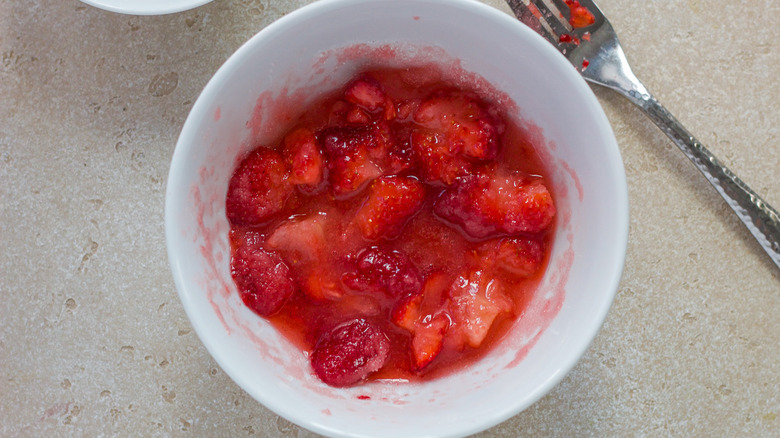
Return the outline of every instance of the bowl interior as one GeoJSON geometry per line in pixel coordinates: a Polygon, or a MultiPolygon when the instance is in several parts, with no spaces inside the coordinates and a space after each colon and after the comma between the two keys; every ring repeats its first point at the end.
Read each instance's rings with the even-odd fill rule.
{"type": "Polygon", "coordinates": [[[241,47],[217,72],[195,104],[182,131],[172,160],[166,197],[166,237],[173,274],[183,305],[201,340],[228,375],[257,400],[285,418],[318,433],[337,436],[460,436],[480,431],[511,417],[540,398],[570,370],[595,336],[611,304],[621,274],[626,248],[628,221],[627,193],[623,166],[612,131],[594,95],[573,67],[548,43],[514,19],[488,6],[468,0],[324,0],[302,8],[269,26],[241,47]],[[228,230],[224,204],[228,181],[241,154],[260,144],[272,144],[285,129],[284,123],[317,94],[337,88],[366,65],[400,66],[433,61],[440,63],[453,77],[505,103],[537,142],[540,154],[549,165],[558,211],[555,242],[550,266],[534,299],[511,333],[485,359],[460,372],[422,384],[378,382],[344,390],[325,386],[310,372],[307,356],[288,343],[270,325],[243,306],[230,276],[228,230]]]}

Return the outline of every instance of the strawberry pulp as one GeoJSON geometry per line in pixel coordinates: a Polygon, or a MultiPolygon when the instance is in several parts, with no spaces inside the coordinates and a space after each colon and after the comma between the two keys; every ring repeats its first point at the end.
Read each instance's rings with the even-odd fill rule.
{"type": "Polygon", "coordinates": [[[308,353],[314,373],[328,385],[351,386],[367,379],[428,379],[467,365],[489,351],[522,313],[544,271],[551,244],[556,206],[543,176],[544,168],[523,130],[502,115],[499,108],[474,93],[448,83],[434,66],[364,71],[338,91],[323,97],[305,111],[277,144],[252,150],[237,167],[228,187],[226,210],[230,225],[232,275],[245,304],[308,353]]]}

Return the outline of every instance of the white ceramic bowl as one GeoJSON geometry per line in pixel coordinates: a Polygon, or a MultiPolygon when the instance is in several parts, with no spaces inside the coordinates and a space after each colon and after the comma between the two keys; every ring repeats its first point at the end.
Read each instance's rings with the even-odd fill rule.
{"type": "Polygon", "coordinates": [[[119,13],[135,15],[160,15],[179,12],[191,9],[203,5],[213,0],[81,0],[82,2],[101,9],[119,13]]]}
{"type": "MultiPolygon", "coordinates": [[[[512,417],[547,393],[577,362],[595,336],[610,307],[620,279],[627,245],[628,205],[624,169],[611,128],[593,93],[572,66],[548,43],[513,18],[484,4],[467,0],[322,0],[289,14],[256,34],[218,70],[194,105],[182,131],[171,164],[166,197],[165,227],[170,261],[177,289],[192,325],[211,354],[234,381],[272,411],[312,431],[331,436],[369,437],[461,436],[477,432],[512,417]],[[551,179],[558,209],[556,235],[550,263],[539,290],[528,309],[499,346],[479,362],[460,372],[424,383],[375,382],[347,389],[327,387],[312,374],[306,355],[243,305],[230,276],[228,229],[224,206],[228,181],[240,155],[260,143],[274,141],[286,127],[276,122],[324,90],[336,89],[367,62],[409,63],[433,57],[446,66],[476,73],[501,92],[493,96],[516,104],[515,115],[538,141],[539,152],[552,167],[551,179]]],[[[474,76],[466,74],[460,79],[473,82],[474,76]]]]}

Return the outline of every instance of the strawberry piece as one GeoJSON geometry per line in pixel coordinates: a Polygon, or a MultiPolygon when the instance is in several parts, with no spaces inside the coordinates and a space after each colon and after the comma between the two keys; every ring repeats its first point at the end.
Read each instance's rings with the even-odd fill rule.
{"type": "Polygon", "coordinates": [[[413,334],[417,324],[426,319],[432,318],[432,315],[446,311],[445,306],[451,281],[449,277],[441,272],[434,272],[428,274],[420,291],[406,296],[399,299],[396,304],[391,313],[391,321],[397,326],[405,329],[413,334]]]}
{"type": "Polygon", "coordinates": [[[318,147],[315,135],[311,130],[304,128],[299,128],[286,135],[283,141],[283,152],[291,169],[289,180],[292,184],[305,186],[309,189],[315,188],[323,181],[324,163],[322,155],[318,147]]]}
{"type": "Polygon", "coordinates": [[[516,171],[505,176],[482,173],[463,177],[457,185],[443,192],[434,206],[435,213],[440,217],[459,226],[472,237],[481,238],[497,234],[535,233],[549,228],[555,214],[555,207],[550,193],[539,178],[532,178],[516,171]]]}
{"type": "Polygon", "coordinates": [[[366,75],[365,74],[348,84],[344,93],[346,100],[354,104],[362,107],[370,112],[374,112],[385,104],[386,96],[384,91],[380,83],[370,76],[366,75]]]}
{"type": "Polygon", "coordinates": [[[369,240],[390,239],[397,237],[408,220],[421,209],[425,198],[425,185],[413,177],[400,177],[392,176],[378,178],[370,185],[367,199],[357,212],[354,221],[364,237],[369,240]]]}
{"type": "Polygon", "coordinates": [[[241,226],[260,225],[282,210],[293,192],[293,187],[289,180],[287,165],[276,151],[263,147],[259,147],[248,155],[239,165],[230,180],[226,200],[226,215],[231,224],[241,226]]]}
{"type": "Polygon", "coordinates": [[[267,247],[280,253],[285,260],[292,266],[309,265],[315,264],[323,260],[327,244],[325,232],[326,214],[322,213],[288,220],[279,225],[268,237],[265,243],[267,247]]]}
{"type": "Polygon", "coordinates": [[[316,375],[326,384],[339,387],[352,385],[364,379],[384,366],[389,356],[390,348],[389,340],[383,331],[377,326],[364,319],[354,319],[337,326],[322,336],[316,345],[310,357],[312,367],[316,375]]]}
{"type": "Polygon", "coordinates": [[[346,114],[345,119],[347,123],[360,125],[364,124],[368,124],[371,120],[370,115],[363,110],[359,107],[355,106],[349,110],[346,114]]]}
{"type": "Polygon", "coordinates": [[[450,151],[472,159],[481,160],[492,160],[496,158],[499,148],[498,136],[503,128],[499,123],[499,119],[488,111],[485,106],[477,97],[469,93],[459,92],[441,92],[434,94],[421,102],[414,115],[414,121],[424,127],[441,134],[450,151]]]}
{"type": "Polygon", "coordinates": [[[419,107],[420,101],[416,99],[411,99],[409,100],[405,100],[398,103],[396,109],[396,115],[397,119],[405,121],[408,119],[412,118],[418,107],[419,107]]]}
{"type": "Polygon", "coordinates": [[[375,163],[379,164],[384,168],[384,161],[388,160],[388,156],[395,148],[395,138],[388,123],[384,120],[380,120],[366,127],[370,130],[370,135],[373,136],[373,140],[367,143],[366,149],[371,160],[375,163]]]}
{"type": "Polygon", "coordinates": [[[415,295],[411,295],[401,298],[391,312],[391,321],[396,325],[414,334],[416,324],[421,318],[421,308],[423,297],[422,293],[415,295]]]}
{"type": "Polygon", "coordinates": [[[241,246],[248,245],[255,247],[262,247],[265,239],[263,234],[255,229],[249,228],[231,228],[229,235],[230,244],[233,249],[237,248],[241,246]]]}
{"type": "Polygon", "coordinates": [[[385,155],[381,160],[384,175],[398,175],[408,170],[415,165],[414,154],[412,150],[411,137],[412,130],[408,124],[395,124],[392,129],[388,128],[387,150],[385,155]]]}
{"type": "Polygon", "coordinates": [[[326,226],[327,217],[325,213],[288,220],[277,227],[268,237],[265,243],[266,247],[277,251],[289,266],[293,266],[295,277],[304,293],[311,298],[319,301],[339,299],[343,294],[338,279],[327,255],[326,226]]]}
{"type": "Polygon", "coordinates": [[[416,324],[414,333],[411,344],[411,349],[415,367],[418,370],[422,370],[435,359],[442,349],[445,334],[450,325],[450,320],[448,316],[442,312],[433,317],[430,321],[416,324]]]}
{"type": "Polygon", "coordinates": [[[442,349],[445,341],[445,336],[451,322],[444,294],[448,292],[449,280],[447,276],[437,271],[428,276],[421,291],[401,298],[391,312],[391,321],[396,325],[410,332],[412,336],[411,351],[415,369],[419,371],[432,362],[442,349]]]}
{"type": "Polygon", "coordinates": [[[459,276],[453,284],[449,292],[449,308],[456,330],[462,334],[465,344],[476,349],[482,344],[495,320],[500,314],[512,312],[513,308],[512,302],[504,293],[501,286],[497,280],[486,275],[483,271],[476,270],[470,272],[467,277],[459,276]]]}
{"type": "Polygon", "coordinates": [[[344,291],[340,285],[339,279],[335,274],[334,267],[326,263],[325,265],[308,269],[301,269],[299,272],[301,289],[306,295],[316,301],[322,302],[325,301],[336,301],[341,299],[344,295],[344,291]]]}
{"type": "Polygon", "coordinates": [[[295,289],[287,266],[275,252],[267,251],[260,247],[259,243],[250,240],[245,244],[234,249],[231,261],[231,274],[238,289],[243,302],[252,310],[260,316],[269,316],[278,312],[293,293],[295,289]]]}
{"type": "Polygon", "coordinates": [[[384,104],[384,109],[383,116],[386,121],[394,120],[397,116],[397,112],[396,107],[392,99],[386,97],[384,104]]]}
{"type": "Polygon", "coordinates": [[[329,173],[329,179],[334,195],[338,198],[346,198],[363,188],[372,180],[382,175],[381,169],[369,159],[369,151],[384,147],[380,145],[374,128],[362,126],[364,127],[343,127],[327,128],[321,131],[320,136],[324,149],[330,158],[328,165],[329,173]]]}
{"type": "Polygon", "coordinates": [[[497,130],[494,124],[490,123],[484,119],[473,120],[475,121],[462,122],[456,127],[452,128],[450,142],[454,143],[465,157],[481,160],[491,160],[495,159],[498,153],[497,130]]]}
{"type": "Polygon", "coordinates": [[[370,126],[338,126],[326,128],[320,131],[318,135],[322,143],[324,152],[330,157],[336,157],[349,156],[361,154],[367,154],[368,150],[376,147],[376,139],[373,130],[370,126]]]}
{"type": "Polygon", "coordinates": [[[382,175],[382,170],[369,160],[364,155],[356,155],[352,156],[343,156],[334,158],[329,164],[330,175],[329,178],[334,195],[339,199],[343,199],[355,194],[363,188],[372,180],[382,175]]]}
{"type": "Polygon", "coordinates": [[[580,28],[589,26],[595,23],[595,17],[585,7],[579,6],[581,7],[570,8],[571,13],[569,21],[573,28],[580,28]]]}
{"type": "Polygon", "coordinates": [[[505,238],[503,239],[486,242],[483,250],[489,260],[498,268],[508,273],[512,276],[517,279],[529,278],[539,271],[541,267],[544,255],[542,245],[536,240],[528,238],[505,238]]]}
{"type": "Polygon", "coordinates": [[[422,176],[426,182],[435,183],[441,183],[445,185],[452,185],[458,177],[467,175],[473,171],[474,165],[460,155],[458,150],[454,145],[447,141],[445,135],[422,129],[411,132],[411,144],[415,159],[419,165],[422,176]]]}
{"type": "MultiPolygon", "coordinates": [[[[361,188],[360,184],[381,174],[391,175],[399,173],[411,167],[413,162],[409,137],[409,128],[402,124],[396,124],[391,128],[389,120],[395,119],[395,107],[389,97],[382,117],[373,117],[362,108],[344,101],[335,102],[329,121],[331,126],[322,130],[319,136],[323,144],[323,148],[331,163],[330,169],[338,174],[331,177],[331,182],[336,184],[343,179],[347,180],[344,191],[347,195],[361,188]],[[349,177],[357,179],[354,185],[348,182],[349,177]],[[360,178],[362,173],[367,173],[366,177],[360,178]],[[359,167],[364,165],[366,169],[359,167]]],[[[340,187],[336,187],[335,194],[340,195],[340,187]]]]}
{"type": "Polygon", "coordinates": [[[414,121],[419,124],[428,128],[435,129],[447,129],[450,125],[459,123],[463,121],[473,119],[480,116],[482,112],[478,99],[465,93],[456,91],[452,92],[445,91],[437,92],[426,98],[421,102],[414,115],[414,121]]]}
{"type": "Polygon", "coordinates": [[[347,118],[347,114],[356,106],[344,100],[337,100],[333,105],[330,110],[328,119],[327,126],[331,127],[335,127],[342,126],[348,123],[347,118]]]}
{"type": "Polygon", "coordinates": [[[417,269],[405,254],[398,251],[387,251],[374,246],[361,252],[358,256],[356,264],[357,274],[345,275],[342,279],[347,286],[357,290],[379,290],[390,296],[396,297],[419,294],[422,288],[422,279],[417,269]]]}
{"type": "Polygon", "coordinates": [[[429,364],[442,350],[445,335],[450,325],[450,319],[446,312],[439,313],[434,316],[429,315],[424,319],[420,319],[420,304],[422,300],[422,295],[405,297],[393,310],[392,319],[394,323],[412,333],[411,350],[414,365],[416,370],[421,370],[429,364]]]}
{"type": "Polygon", "coordinates": [[[589,26],[595,23],[595,17],[588,9],[584,7],[576,0],[566,0],[566,3],[569,8],[570,15],[569,22],[573,28],[580,28],[589,26]]]}

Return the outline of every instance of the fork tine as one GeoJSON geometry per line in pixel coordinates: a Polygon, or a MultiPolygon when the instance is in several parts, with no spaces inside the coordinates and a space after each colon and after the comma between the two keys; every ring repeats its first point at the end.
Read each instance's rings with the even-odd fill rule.
{"type": "Polygon", "coordinates": [[[510,8],[519,20],[553,44],[557,44],[559,42],[559,38],[552,30],[542,16],[540,11],[533,4],[527,5],[521,0],[506,0],[510,8]]]}
{"type": "Polygon", "coordinates": [[[567,20],[563,15],[563,11],[569,11],[567,6],[562,12],[557,5],[554,5],[552,10],[545,0],[531,0],[531,3],[538,8],[545,20],[551,28],[554,34],[558,36],[569,33],[572,29],[567,20]]]}
{"type": "MultiPolygon", "coordinates": [[[[546,0],[551,3],[552,3],[554,7],[558,9],[562,21],[568,22],[569,12],[569,6],[567,5],[565,0],[546,0]]],[[[579,2],[582,3],[582,1],[579,2]]]]}
{"type": "Polygon", "coordinates": [[[554,30],[550,25],[549,20],[545,18],[544,14],[537,6],[532,0],[524,0],[528,2],[527,7],[531,12],[539,21],[543,29],[544,29],[548,32],[550,36],[549,40],[554,44],[559,40],[559,33],[554,30]]]}

